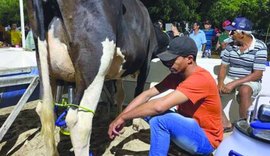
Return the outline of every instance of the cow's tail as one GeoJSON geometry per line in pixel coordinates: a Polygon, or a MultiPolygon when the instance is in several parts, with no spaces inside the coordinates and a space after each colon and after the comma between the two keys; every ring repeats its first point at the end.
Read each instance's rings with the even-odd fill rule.
{"type": "Polygon", "coordinates": [[[43,93],[42,98],[42,103],[40,103],[37,107],[37,111],[40,116],[42,127],[42,133],[46,148],[46,155],[51,156],[58,156],[57,147],[56,149],[54,134],[55,128],[54,124],[53,101],[52,90],[51,90],[49,74],[48,59],[48,54],[47,45],[45,37],[44,15],[42,5],[42,1],[40,0],[34,0],[33,2],[35,9],[36,16],[38,27],[38,32],[39,36],[38,41],[38,49],[39,55],[38,53],[40,64],[39,63],[39,68],[41,75],[42,89],[41,93],[43,93]]]}
{"type": "Polygon", "coordinates": [[[55,129],[54,122],[53,101],[53,98],[49,79],[49,75],[48,62],[47,58],[48,54],[46,41],[41,41],[39,38],[38,42],[39,54],[40,63],[40,67],[42,75],[43,92],[42,105],[37,107],[39,107],[40,108],[39,113],[41,121],[42,127],[42,135],[43,135],[46,147],[46,153],[53,156],[58,155],[58,154],[55,143],[54,133],[55,129]]]}

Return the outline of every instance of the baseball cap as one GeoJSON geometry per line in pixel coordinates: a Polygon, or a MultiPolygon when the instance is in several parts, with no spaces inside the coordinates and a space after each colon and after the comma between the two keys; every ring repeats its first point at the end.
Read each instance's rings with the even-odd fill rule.
{"type": "Polygon", "coordinates": [[[181,36],[183,37],[177,37],[172,40],[169,45],[169,46],[166,51],[163,52],[157,55],[160,60],[163,61],[169,61],[174,59],[178,57],[179,56],[185,56],[183,57],[190,55],[195,55],[196,57],[198,50],[194,41],[190,38],[186,36],[181,36]]]}
{"type": "Polygon", "coordinates": [[[231,23],[231,21],[230,20],[226,20],[222,23],[222,27],[225,28],[225,27],[230,25],[231,23]]]}
{"type": "Polygon", "coordinates": [[[244,17],[239,17],[235,18],[231,25],[229,25],[225,27],[224,28],[224,29],[229,31],[234,30],[238,30],[251,31],[252,29],[252,25],[253,25],[251,21],[244,17]]]}

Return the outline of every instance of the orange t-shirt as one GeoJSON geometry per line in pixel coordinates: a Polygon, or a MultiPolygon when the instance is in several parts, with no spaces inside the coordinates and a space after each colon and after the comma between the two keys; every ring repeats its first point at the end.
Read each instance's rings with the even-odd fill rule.
{"type": "Polygon", "coordinates": [[[194,72],[190,76],[185,79],[183,79],[181,75],[171,74],[164,79],[161,83],[157,85],[157,89],[161,91],[165,89],[174,89],[178,90],[187,96],[189,99],[187,102],[183,103],[178,106],[178,112],[184,116],[194,118],[206,134],[212,146],[216,148],[219,145],[223,138],[222,113],[222,107],[220,98],[216,83],[215,81],[208,71],[198,66],[194,72]]]}

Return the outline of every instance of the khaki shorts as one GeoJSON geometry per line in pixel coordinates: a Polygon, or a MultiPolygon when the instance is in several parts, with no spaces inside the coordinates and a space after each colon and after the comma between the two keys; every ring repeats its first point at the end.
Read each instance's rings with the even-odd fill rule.
{"type": "MultiPolygon", "coordinates": [[[[253,91],[253,95],[252,96],[254,97],[258,95],[261,90],[262,86],[261,88],[261,82],[250,81],[250,82],[243,83],[242,85],[246,85],[251,87],[253,91]]],[[[225,85],[226,84],[233,81],[239,79],[235,77],[231,77],[227,76],[226,77],[224,81],[225,85]]],[[[238,88],[236,88],[236,96],[238,93],[238,88]]]]}

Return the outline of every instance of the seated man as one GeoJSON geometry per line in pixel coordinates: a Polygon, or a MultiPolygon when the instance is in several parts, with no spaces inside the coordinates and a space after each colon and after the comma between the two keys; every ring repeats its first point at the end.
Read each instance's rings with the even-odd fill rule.
{"type": "MultiPolygon", "coordinates": [[[[243,17],[234,18],[234,22],[230,25],[225,27],[224,29],[231,32],[230,34],[233,40],[232,46],[229,44],[223,52],[222,61],[218,78],[218,88],[220,92],[226,94],[231,92],[236,89],[237,91],[237,97],[239,104],[239,110],[240,118],[247,118],[247,111],[252,103],[251,97],[256,95],[260,92],[261,88],[261,80],[263,72],[265,69],[265,64],[267,60],[267,48],[265,44],[261,41],[255,38],[251,33],[252,27],[252,23],[247,19],[243,17]],[[226,76],[227,70],[228,66],[228,73],[226,76]]],[[[223,113],[223,124],[224,128],[231,127],[231,124],[223,113]]]]}
{"type": "Polygon", "coordinates": [[[208,155],[212,153],[215,148],[219,145],[223,137],[223,131],[221,117],[221,103],[217,87],[215,81],[212,77],[209,72],[202,68],[196,65],[196,60],[197,48],[195,43],[191,38],[183,36],[185,37],[177,37],[170,42],[168,50],[158,55],[161,60],[170,70],[171,72],[164,80],[155,86],[145,91],[135,98],[117,118],[110,124],[108,132],[109,137],[112,139],[117,136],[127,120],[140,117],[148,117],[149,119],[151,138],[150,143],[151,145],[149,155],[152,156],[162,156],[167,155],[170,143],[170,139],[177,145],[191,154],[200,155],[208,155]],[[173,89],[173,91],[166,95],[152,100],[148,100],[152,97],[162,93],[170,89],[173,89]],[[175,107],[176,105],[177,111],[175,112],[170,110],[170,108],[175,107]]]}

